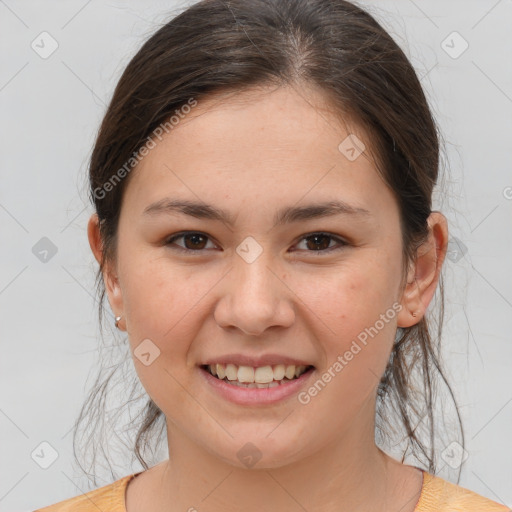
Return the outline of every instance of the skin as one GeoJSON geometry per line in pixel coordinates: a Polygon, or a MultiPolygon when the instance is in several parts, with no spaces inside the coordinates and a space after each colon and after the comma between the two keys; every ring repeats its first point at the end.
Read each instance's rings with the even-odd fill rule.
{"type": "MultiPolygon", "coordinates": [[[[420,321],[435,292],[447,246],[448,234],[446,218],[436,211],[428,219],[430,234],[406,276],[402,275],[402,247],[398,206],[392,194],[377,173],[368,151],[352,162],[337,147],[352,132],[369,147],[365,132],[338,122],[318,90],[288,87],[245,91],[240,94],[203,100],[149,153],[132,173],[123,199],[119,224],[117,258],[103,271],[109,301],[115,316],[123,315],[119,327],[127,331],[132,351],[147,337],[158,346],[161,355],[147,367],[134,357],[134,366],[145,389],[166,416],[170,458],[131,480],[126,496],[128,512],[159,510],[258,511],[389,511],[412,512],[421,492],[422,474],[418,469],[401,464],[379,449],[374,442],[376,392],[391,352],[397,327],[408,327],[420,321]],[[359,333],[376,322],[395,302],[403,307],[307,406],[299,403],[296,396],[274,405],[256,406],[236,405],[218,396],[200,377],[197,365],[214,356],[236,352],[254,355],[273,352],[303,358],[316,367],[312,383],[347,351],[359,333]],[[338,199],[370,210],[367,217],[340,215],[273,226],[273,216],[281,207],[338,199]],[[235,225],[178,214],[142,215],[146,205],[167,196],[205,202],[229,211],[235,217],[235,225]],[[182,238],[165,245],[171,235],[187,230],[207,234],[199,256],[180,252],[171,247],[195,247],[182,238]],[[341,249],[322,253],[303,236],[322,231],[347,241],[349,245],[339,246],[336,238],[326,240],[326,245],[341,249]],[[238,245],[251,235],[264,251],[250,264],[235,252],[238,245]],[[248,469],[236,454],[249,441],[262,453],[258,464],[248,469]]],[[[96,215],[91,216],[88,227],[89,244],[98,262],[102,252],[96,215]]]]}

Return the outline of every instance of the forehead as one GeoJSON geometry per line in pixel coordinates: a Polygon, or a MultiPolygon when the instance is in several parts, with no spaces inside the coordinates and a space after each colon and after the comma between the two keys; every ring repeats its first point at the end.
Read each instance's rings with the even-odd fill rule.
{"type": "Polygon", "coordinates": [[[376,170],[369,151],[363,151],[356,159],[348,158],[345,149],[354,139],[369,147],[369,141],[364,132],[348,120],[341,119],[318,90],[295,89],[287,87],[256,89],[234,93],[219,93],[198,102],[162,139],[137,166],[132,177],[133,184],[126,191],[142,210],[150,202],[163,197],[165,192],[179,193],[190,198],[206,200],[232,199],[264,206],[275,200],[299,201],[301,197],[314,194],[326,195],[343,192],[344,199],[353,203],[375,203],[375,193],[385,185],[376,170]]]}
{"type": "Polygon", "coordinates": [[[219,151],[226,155],[226,149],[230,149],[229,154],[234,153],[240,158],[257,150],[264,156],[265,151],[288,150],[304,156],[306,148],[310,153],[316,146],[322,152],[330,145],[330,153],[337,156],[338,143],[350,133],[357,134],[362,138],[368,139],[361,129],[346,116],[341,117],[318,88],[272,87],[268,86],[233,92],[219,92],[198,101],[197,105],[186,115],[182,117],[169,135],[173,134],[176,145],[183,142],[194,143],[200,148],[207,145],[209,152],[215,152],[215,147],[220,147],[219,151]]]}

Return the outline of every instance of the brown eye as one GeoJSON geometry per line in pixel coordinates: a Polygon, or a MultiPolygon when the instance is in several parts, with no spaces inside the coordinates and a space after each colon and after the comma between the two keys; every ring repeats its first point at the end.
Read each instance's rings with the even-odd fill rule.
{"type": "Polygon", "coordinates": [[[317,250],[317,249],[322,250],[329,248],[330,242],[332,238],[327,235],[321,234],[313,235],[307,238],[307,244],[308,249],[317,250]]]}
{"type": "Polygon", "coordinates": [[[305,246],[307,252],[322,252],[324,253],[333,250],[342,248],[349,244],[338,237],[331,235],[327,233],[313,233],[302,238],[300,244],[302,241],[306,241],[305,246]],[[330,245],[332,241],[338,242],[338,247],[330,245]]]}
{"type": "Polygon", "coordinates": [[[205,248],[207,237],[200,234],[190,234],[188,235],[184,235],[183,239],[185,240],[185,244],[186,248],[194,250],[201,249],[205,248]]]}
{"type": "Polygon", "coordinates": [[[201,251],[206,248],[207,243],[210,239],[207,235],[197,232],[191,232],[187,233],[183,233],[175,235],[166,240],[166,245],[175,246],[176,250],[191,251],[201,251]],[[179,239],[183,239],[184,243],[183,245],[175,244],[174,242],[179,239]]]}

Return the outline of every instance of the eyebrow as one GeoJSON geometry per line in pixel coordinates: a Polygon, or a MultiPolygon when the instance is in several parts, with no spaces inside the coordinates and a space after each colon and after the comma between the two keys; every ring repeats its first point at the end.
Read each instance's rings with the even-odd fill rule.
{"type": "MultiPolygon", "coordinates": [[[[300,221],[304,221],[319,218],[342,214],[346,215],[366,217],[371,215],[370,211],[360,207],[353,206],[341,200],[337,200],[324,203],[317,203],[304,206],[293,206],[283,208],[277,212],[274,218],[274,226],[300,221]]],[[[186,200],[181,200],[169,198],[164,198],[151,204],[144,209],[143,215],[148,215],[180,213],[197,218],[220,221],[230,226],[234,226],[235,220],[230,213],[226,211],[205,203],[186,200]]]]}

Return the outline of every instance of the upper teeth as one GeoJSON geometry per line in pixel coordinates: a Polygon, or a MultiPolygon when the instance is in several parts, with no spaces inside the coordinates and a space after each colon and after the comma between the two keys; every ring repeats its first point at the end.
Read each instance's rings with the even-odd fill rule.
{"type": "Polygon", "coordinates": [[[297,377],[305,371],[307,367],[303,365],[288,365],[280,364],[272,366],[266,366],[253,368],[248,366],[237,366],[233,364],[213,364],[215,365],[208,365],[209,372],[221,379],[227,378],[228,380],[233,381],[238,380],[239,382],[252,383],[254,382],[263,384],[281,380],[285,377],[289,379],[297,377]]]}

